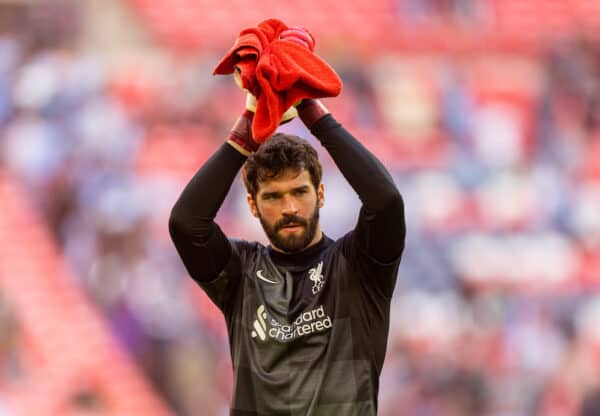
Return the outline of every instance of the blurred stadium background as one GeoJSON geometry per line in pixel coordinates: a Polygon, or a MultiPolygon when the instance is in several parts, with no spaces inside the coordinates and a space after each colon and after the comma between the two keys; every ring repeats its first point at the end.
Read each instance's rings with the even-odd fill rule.
{"type": "MultiPolygon", "coordinates": [[[[345,83],[341,98],[324,100],[335,115],[387,164],[406,200],[408,228],[407,245],[394,298],[388,354],[381,381],[380,408],[381,416],[600,415],[600,0],[304,0],[296,3],[272,0],[0,0],[0,415],[226,415],[232,381],[223,318],[186,274],[168,238],[167,221],[172,204],[195,169],[220,145],[243,105],[244,97],[229,77],[211,77],[212,68],[233,43],[238,31],[271,16],[310,29],[317,39],[317,52],[337,70],[345,83]]],[[[336,238],[354,224],[359,203],[324,153],[327,202],[322,214],[325,232],[336,238]]],[[[264,240],[260,226],[247,212],[244,190],[238,180],[218,218],[230,235],[264,240]]],[[[282,128],[305,137],[308,133],[296,120],[282,128]]]]}

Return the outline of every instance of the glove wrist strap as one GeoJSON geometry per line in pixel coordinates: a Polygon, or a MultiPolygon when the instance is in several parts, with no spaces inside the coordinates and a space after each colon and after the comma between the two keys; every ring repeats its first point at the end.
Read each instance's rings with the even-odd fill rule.
{"type": "Polygon", "coordinates": [[[316,122],[324,116],[330,112],[327,109],[319,100],[313,99],[304,99],[297,107],[298,115],[306,127],[310,129],[316,122]]]}
{"type": "Polygon", "coordinates": [[[237,120],[232,128],[226,141],[241,153],[247,156],[258,149],[259,143],[255,142],[252,137],[252,122],[254,113],[248,110],[246,110],[237,120]]]}

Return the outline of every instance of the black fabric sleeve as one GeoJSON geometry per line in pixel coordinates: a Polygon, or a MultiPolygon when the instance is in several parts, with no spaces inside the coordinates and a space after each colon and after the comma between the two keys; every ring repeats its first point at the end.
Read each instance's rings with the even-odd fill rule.
{"type": "Polygon", "coordinates": [[[199,282],[208,282],[214,280],[225,267],[229,261],[232,251],[231,244],[214,220],[218,210],[222,204],[236,176],[247,158],[225,142],[199,170],[186,186],[172,209],[169,221],[169,232],[176,248],[190,276],[199,282]]]}
{"type": "Polygon", "coordinates": [[[312,126],[311,131],[329,153],[343,175],[354,190],[363,204],[355,232],[358,243],[363,250],[372,258],[381,263],[387,263],[399,259],[403,250],[406,231],[405,227],[404,208],[403,200],[390,175],[381,162],[329,114],[320,119],[312,126]]]}

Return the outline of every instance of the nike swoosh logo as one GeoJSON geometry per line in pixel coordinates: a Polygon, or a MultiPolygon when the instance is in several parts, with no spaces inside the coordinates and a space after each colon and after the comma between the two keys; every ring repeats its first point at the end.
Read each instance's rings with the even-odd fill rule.
{"type": "Polygon", "coordinates": [[[261,269],[256,272],[257,277],[262,280],[269,283],[274,284],[276,284],[280,282],[269,280],[271,279],[266,278],[263,274],[263,270],[261,269]]]}

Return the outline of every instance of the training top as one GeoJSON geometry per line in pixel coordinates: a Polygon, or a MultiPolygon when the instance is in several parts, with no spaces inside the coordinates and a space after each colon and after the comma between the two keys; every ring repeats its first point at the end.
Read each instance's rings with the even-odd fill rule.
{"type": "Polygon", "coordinates": [[[361,200],[362,204],[355,228],[336,241],[325,236],[316,244],[300,252],[291,254],[281,253],[259,243],[227,238],[213,219],[246,158],[226,143],[203,165],[185,188],[173,209],[169,223],[171,236],[187,270],[224,314],[227,326],[234,377],[234,386],[230,415],[238,416],[376,416],[380,375],[385,355],[389,324],[389,309],[405,238],[404,204],[390,176],[381,163],[330,115],[325,115],[310,130],[323,145],[361,200]]]}

